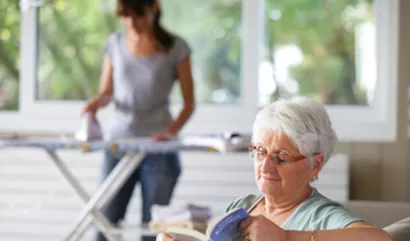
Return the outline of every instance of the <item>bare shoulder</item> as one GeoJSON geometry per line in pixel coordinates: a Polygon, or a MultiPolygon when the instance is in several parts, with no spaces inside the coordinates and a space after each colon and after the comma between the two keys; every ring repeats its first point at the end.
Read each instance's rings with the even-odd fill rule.
{"type": "Polygon", "coordinates": [[[357,222],[353,222],[346,226],[346,228],[374,228],[376,227],[372,225],[362,221],[355,221],[357,222]]]}

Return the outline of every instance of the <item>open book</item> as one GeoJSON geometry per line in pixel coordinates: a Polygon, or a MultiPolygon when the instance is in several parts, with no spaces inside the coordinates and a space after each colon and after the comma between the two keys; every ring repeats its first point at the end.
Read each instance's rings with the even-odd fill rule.
{"type": "Polygon", "coordinates": [[[214,221],[209,225],[205,234],[195,230],[191,229],[175,227],[171,227],[167,229],[167,233],[171,235],[176,239],[180,241],[241,241],[245,240],[241,235],[239,231],[239,225],[242,220],[246,219],[249,215],[247,211],[243,208],[239,208],[231,211],[223,215],[214,221]]]}

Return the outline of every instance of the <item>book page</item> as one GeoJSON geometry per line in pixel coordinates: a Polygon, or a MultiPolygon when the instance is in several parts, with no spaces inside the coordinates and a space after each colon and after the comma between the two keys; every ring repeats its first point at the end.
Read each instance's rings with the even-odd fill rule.
{"type": "Polygon", "coordinates": [[[179,241],[206,241],[206,239],[204,240],[199,239],[195,237],[193,237],[189,235],[177,233],[169,233],[173,238],[179,241]]]}
{"type": "Polygon", "coordinates": [[[208,237],[201,233],[195,230],[191,229],[174,227],[171,227],[167,229],[167,233],[171,235],[175,239],[181,241],[208,241],[209,239],[208,237]]]}

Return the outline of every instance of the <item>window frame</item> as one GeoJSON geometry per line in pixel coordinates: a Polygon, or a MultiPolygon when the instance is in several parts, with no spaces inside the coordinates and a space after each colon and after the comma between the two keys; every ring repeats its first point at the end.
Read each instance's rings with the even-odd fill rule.
{"type": "MultiPolygon", "coordinates": [[[[372,107],[362,106],[328,105],[326,107],[340,141],[379,141],[388,142],[395,141],[397,133],[397,127],[398,45],[399,35],[398,28],[399,4],[398,0],[375,0],[376,31],[377,60],[377,82],[375,90],[375,102],[372,107]]],[[[20,53],[21,63],[20,86],[20,107],[17,112],[5,111],[0,111],[0,133],[23,132],[35,133],[72,134],[79,126],[81,121],[80,110],[85,101],[41,101],[35,99],[37,57],[37,22],[39,9],[35,7],[27,11],[22,11],[21,22],[21,49],[20,53]]],[[[242,65],[247,67],[242,69],[241,100],[238,105],[198,105],[194,115],[182,132],[184,134],[195,134],[233,131],[248,132],[252,130],[253,119],[259,108],[258,103],[258,88],[257,84],[258,74],[258,66],[262,58],[262,49],[260,44],[263,36],[264,0],[242,0],[243,5],[242,52],[242,65]]],[[[102,123],[108,124],[109,118],[114,109],[110,106],[103,110],[98,115],[102,123]]],[[[172,106],[172,111],[175,115],[181,106],[172,106]]]]}

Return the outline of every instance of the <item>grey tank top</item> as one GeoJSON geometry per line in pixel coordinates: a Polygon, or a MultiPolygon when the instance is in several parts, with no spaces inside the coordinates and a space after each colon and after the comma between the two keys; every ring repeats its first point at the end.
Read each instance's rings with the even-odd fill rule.
{"type": "Polygon", "coordinates": [[[105,134],[107,139],[113,139],[143,136],[148,136],[157,131],[166,130],[167,126],[172,122],[172,117],[169,108],[169,98],[172,87],[177,78],[176,65],[190,54],[190,48],[186,42],[178,36],[175,36],[174,46],[167,52],[162,52],[150,57],[137,57],[131,54],[126,46],[126,32],[115,32],[109,36],[108,40],[105,46],[105,53],[111,60],[113,67],[113,84],[114,88],[113,98],[115,109],[114,115],[105,134]]]}

